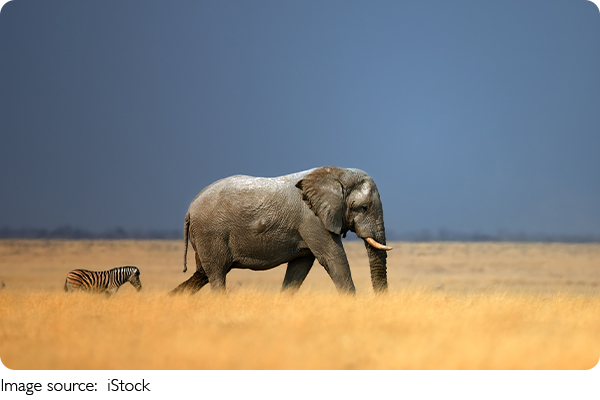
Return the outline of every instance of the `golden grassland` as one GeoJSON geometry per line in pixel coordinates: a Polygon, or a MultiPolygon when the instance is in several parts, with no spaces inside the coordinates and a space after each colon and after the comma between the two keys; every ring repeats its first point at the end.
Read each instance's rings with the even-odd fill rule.
{"type": "Polygon", "coordinates": [[[301,290],[294,296],[278,293],[286,267],[263,272],[233,270],[228,276],[228,294],[215,296],[208,287],[193,296],[167,296],[167,292],[189,277],[193,269],[193,254],[188,254],[189,272],[182,274],[182,241],[4,241],[0,242],[0,298],[0,359],[11,369],[589,369],[600,359],[600,245],[483,243],[394,243],[388,259],[389,294],[382,296],[372,294],[366,252],[361,242],[345,242],[358,295],[353,296],[338,295],[324,269],[316,263],[301,290]],[[112,297],[82,293],[65,294],[62,288],[67,272],[75,268],[102,270],[121,265],[138,265],[144,289],[138,293],[128,284],[112,297]]]}

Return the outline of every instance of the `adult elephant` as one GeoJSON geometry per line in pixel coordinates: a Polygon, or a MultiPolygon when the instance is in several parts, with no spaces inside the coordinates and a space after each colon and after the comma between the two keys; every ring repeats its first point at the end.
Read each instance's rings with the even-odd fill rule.
{"type": "Polygon", "coordinates": [[[365,241],[369,259],[372,284],[375,292],[387,292],[386,251],[391,250],[386,244],[382,205],[376,185],[372,178],[361,170],[327,166],[274,178],[261,178],[237,175],[220,180],[203,189],[192,202],[185,217],[184,236],[185,243],[184,268],[186,273],[188,238],[195,250],[196,270],[192,277],[178,286],[171,293],[189,292],[194,294],[209,282],[213,291],[225,291],[226,273],[234,268],[265,270],[287,263],[287,269],[281,290],[296,292],[309,272],[315,259],[325,268],[339,292],[356,292],[341,239],[349,230],[365,241]]]}

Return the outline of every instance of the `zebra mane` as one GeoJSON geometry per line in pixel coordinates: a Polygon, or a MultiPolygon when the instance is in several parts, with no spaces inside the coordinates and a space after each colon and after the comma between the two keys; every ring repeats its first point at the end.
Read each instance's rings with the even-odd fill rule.
{"type": "Polygon", "coordinates": [[[133,266],[120,266],[122,267],[117,267],[112,269],[111,271],[120,272],[139,273],[139,269],[137,267],[133,266]]]}

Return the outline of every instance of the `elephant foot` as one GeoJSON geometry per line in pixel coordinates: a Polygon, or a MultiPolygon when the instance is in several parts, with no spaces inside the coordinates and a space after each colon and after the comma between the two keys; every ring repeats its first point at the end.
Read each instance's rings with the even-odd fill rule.
{"type": "Polygon", "coordinates": [[[187,293],[191,295],[197,292],[209,282],[208,278],[204,272],[196,271],[189,279],[182,283],[170,292],[169,291],[169,295],[174,296],[172,295],[187,293]]]}

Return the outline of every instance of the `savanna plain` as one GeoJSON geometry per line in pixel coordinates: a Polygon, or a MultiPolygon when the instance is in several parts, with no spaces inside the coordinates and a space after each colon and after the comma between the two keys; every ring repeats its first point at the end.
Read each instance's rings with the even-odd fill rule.
{"type": "Polygon", "coordinates": [[[344,242],[357,292],[356,296],[339,295],[323,268],[316,262],[300,291],[292,296],[279,292],[286,266],[263,272],[234,270],[227,277],[227,295],[212,294],[208,285],[195,295],[168,296],[168,292],[190,276],[194,269],[193,251],[188,254],[189,272],[183,273],[183,241],[131,241],[1,240],[0,245],[0,359],[10,369],[443,369],[589,369],[596,365],[600,357],[600,244],[445,243],[390,243],[395,249],[388,253],[389,294],[377,296],[372,292],[367,255],[362,241],[344,242]],[[105,270],[122,265],[135,265],[140,269],[143,288],[139,293],[127,283],[112,297],[83,293],[63,293],[65,275],[74,268],[105,270]]]}

